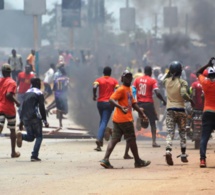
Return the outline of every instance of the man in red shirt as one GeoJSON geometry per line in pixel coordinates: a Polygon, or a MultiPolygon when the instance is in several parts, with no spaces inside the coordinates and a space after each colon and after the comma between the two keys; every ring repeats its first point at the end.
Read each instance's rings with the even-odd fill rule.
{"type": "Polygon", "coordinates": [[[93,84],[93,100],[96,101],[97,99],[97,106],[99,113],[100,117],[100,121],[99,126],[97,138],[96,142],[97,148],[94,150],[101,151],[102,142],[103,142],[104,133],[111,115],[113,110],[113,107],[110,105],[109,100],[110,97],[114,91],[119,85],[117,80],[116,79],[111,77],[111,73],[112,69],[108,66],[104,68],[103,71],[104,76],[101,77],[96,79],[93,84]],[[96,92],[97,94],[97,88],[99,88],[99,92],[98,99],[96,94],[96,92]]]}
{"type": "MultiPolygon", "coordinates": [[[[28,63],[25,67],[25,71],[19,73],[18,76],[17,83],[18,89],[17,98],[20,103],[21,104],[22,104],[25,92],[30,88],[31,84],[31,79],[35,77],[36,76],[32,73],[31,72],[31,67],[28,63]]],[[[19,128],[21,130],[23,129],[23,125],[22,121],[20,121],[19,128]]]]}
{"type": "Polygon", "coordinates": [[[148,117],[150,123],[152,136],[152,146],[155,147],[159,147],[161,146],[156,143],[156,125],[155,121],[158,120],[157,115],[155,111],[154,104],[152,96],[154,91],[156,95],[163,103],[163,105],[166,105],[166,102],[160,93],[158,87],[157,81],[153,78],[151,77],[152,73],[152,69],[150,66],[146,66],[144,69],[145,76],[138,77],[135,81],[134,80],[133,87],[137,89],[136,90],[137,100],[139,107],[143,108],[144,110],[145,115],[148,117]]]}
{"type": "Polygon", "coordinates": [[[193,101],[195,105],[193,108],[193,109],[198,110],[203,110],[204,104],[203,97],[203,93],[202,86],[199,81],[198,79],[197,81],[193,82],[191,86],[191,92],[193,101]]]}
{"type": "Polygon", "coordinates": [[[213,63],[215,59],[215,58],[211,58],[209,62],[204,66],[199,69],[196,73],[197,76],[204,92],[204,106],[202,120],[202,134],[200,144],[200,167],[202,168],[206,167],[206,155],[207,145],[212,132],[215,128],[215,103],[214,99],[215,81],[215,67],[213,63]],[[208,67],[207,73],[208,71],[208,77],[203,76],[204,72],[208,67]]]}
{"type": "Polygon", "coordinates": [[[20,103],[16,100],[15,96],[16,90],[16,83],[11,77],[10,78],[12,69],[10,65],[8,64],[3,64],[2,67],[2,72],[3,78],[0,78],[0,133],[2,132],[6,118],[8,122],[6,126],[10,129],[11,149],[12,151],[11,156],[12,158],[16,158],[20,156],[20,153],[15,151],[16,141],[16,134],[15,130],[16,122],[16,112],[14,104],[15,102],[16,106],[20,106],[20,103]]]}

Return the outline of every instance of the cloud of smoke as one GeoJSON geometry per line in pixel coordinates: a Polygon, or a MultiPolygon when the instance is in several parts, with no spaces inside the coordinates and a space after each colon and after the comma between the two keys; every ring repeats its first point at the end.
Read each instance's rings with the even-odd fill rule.
{"type": "Polygon", "coordinates": [[[215,2],[211,0],[206,0],[204,1],[200,0],[196,0],[194,1],[188,1],[190,5],[191,7],[192,5],[192,12],[190,13],[191,19],[189,20],[191,27],[190,29],[195,33],[198,34],[201,40],[206,43],[214,42],[215,22],[214,20],[215,16],[215,11],[214,13],[215,7],[215,2]]]}

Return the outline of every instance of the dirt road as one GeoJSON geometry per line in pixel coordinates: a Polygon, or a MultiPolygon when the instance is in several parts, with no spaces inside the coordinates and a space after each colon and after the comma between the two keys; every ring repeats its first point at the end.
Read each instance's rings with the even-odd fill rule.
{"type": "Polygon", "coordinates": [[[183,164],[176,156],[180,154],[179,141],[174,141],[173,158],[174,156],[174,166],[166,166],[164,155],[165,149],[165,142],[161,140],[157,143],[161,144],[161,148],[151,148],[151,141],[138,141],[139,153],[142,158],[153,161],[149,167],[139,169],[135,169],[133,160],[124,160],[123,157],[125,146],[125,142],[123,141],[117,145],[111,156],[110,161],[115,169],[108,170],[100,166],[99,161],[103,158],[106,147],[106,142],[102,152],[97,152],[92,149],[95,147],[94,140],[71,140],[49,139],[44,139],[43,144],[41,148],[40,155],[42,162],[30,162],[30,154],[34,143],[28,143],[24,142],[22,148],[18,150],[21,152],[21,157],[17,159],[10,159],[10,143],[8,138],[1,137],[0,148],[1,148],[0,159],[0,176],[1,180],[0,185],[0,194],[8,194],[19,195],[31,194],[72,195],[108,195],[112,194],[115,195],[120,194],[126,195],[159,194],[190,194],[194,195],[203,194],[215,194],[215,153],[214,155],[215,144],[215,140],[210,140],[207,160],[208,168],[202,169],[199,168],[199,151],[193,149],[193,143],[188,141],[188,153],[189,164],[183,164]]]}

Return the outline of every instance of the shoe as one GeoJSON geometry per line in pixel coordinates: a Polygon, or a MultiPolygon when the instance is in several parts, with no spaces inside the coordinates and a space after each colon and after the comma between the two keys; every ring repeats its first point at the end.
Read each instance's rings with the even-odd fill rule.
{"type": "Polygon", "coordinates": [[[156,143],[155,143],[151,145],[153,146],[151,147],[155,147],[156,148],[161,146],[156,143]]]}
{"type": "Polygon", "coordinates": [[[132,159],[134,158],[129,155],[127,155],[122,158],[129,160],[127,159],[132,159]]]}
{"type": "Polygon", "coordinates": [[[103,150],[99,147],[95,148],[94,150],[98,151],[102,151],[103,150]]]}
{"type": "Polygon", "coordinates": [[[31,162],[40,162],[42,160],[40,158],[36,157],[31,157],[31,162]]]}
{"type": "Polygon", "coordinates": [[[17,147],[19,147],[19,149],[22,145],[22,135],[21,131],[18,131],[16,136],[17,138],[17,147]]]}
{"type": "Polygon", "coordinates": [[[141,119],[139,118],[137,118],[136,124],[136,128],[139,132],[141,129],[141,119]]]}
{"type": "Polygon", "coordinates": [[[185,154],[181,154],[181,161],[184,163],[188,163],[188,161],[187,156],[189,156],[185,154]]]}
{"type": "Polygon", "coordinates": [[[108,160],[103,159],[103,160],[100,161],[100,165],[107,169],[112,169],[113,167],[108,160]]]}
{"type": "Polygon", "coordinates": [[[147,161],[140,159],[139,158],[139,162],[135,162],[134,166],[136,167],[134,168],[138,168],[145,167],[151,164],[151,161],[147,161]]]}
{"type": "Polygon", "coordinates": [[[18,152],[14,152],[16,153],[11,154],[11,158],[16,158],[20,157],[21,154],[18,152]]]}
{"type": "Polygon", "coordinates": [[[106,127],[104,135],[104,139],[107,141],[109,141],[110,137],[112,133],[112,132],[111,128],[107,127],[106,127]]]}
{"type": "Polygon", "coordinates": [[[207,167],[206,164],[206,160],[205,159],[201,159],[200,162],[200,168],[206,168],[207,167]]]}
{"type": "Polygon", "coordinates": [[[171,166],[174,164],[172,158],[172,154],[170,152],[166,152],[166,156],[165,154],[167,164],[171,166]]]}

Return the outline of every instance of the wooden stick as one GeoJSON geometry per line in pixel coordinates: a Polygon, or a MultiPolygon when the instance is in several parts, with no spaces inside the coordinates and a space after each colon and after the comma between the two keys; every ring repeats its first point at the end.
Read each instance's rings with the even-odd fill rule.
{"type": "Polygon", "coordinates": [[[53,130],[46,134],[46,135],[50,135],[60,131],[60,130],[63,128],[59,127],[57,128],[54,130],[53,130]]]}

